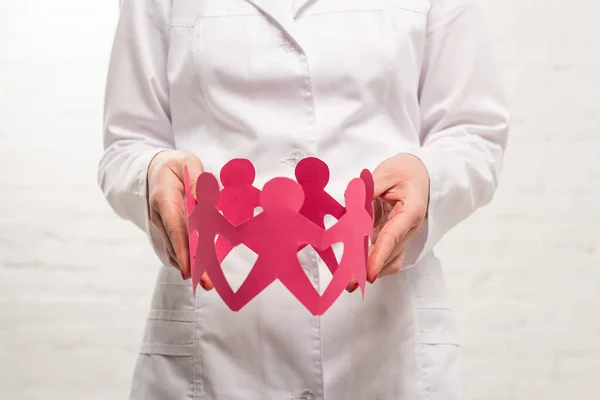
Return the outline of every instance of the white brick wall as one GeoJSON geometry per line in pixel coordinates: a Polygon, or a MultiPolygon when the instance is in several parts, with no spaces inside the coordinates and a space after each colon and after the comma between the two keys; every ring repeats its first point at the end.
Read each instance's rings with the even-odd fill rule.
{"type": "MultiPolygon", "coordinates": [[[[103,200],[95,183],[96,164],[101,148],[100,127],[106,65],[118,9],[116,2],[85,2],[74,0],[24,0],[0,2],[0,399],[116,399],[125,397],[155,274],[154,260],[145,239],[131,224],[118,220],[103,200]]],[[[464,375],[470,400],[598,400],[600,396],[600,184],[597,176],[600,172],[600,101],[598,93],[600,86],[600,6],[591,1],[537,0],[490,0],[499,57],[506,72],[506,84],[513,115],[513,129],[502,183],[494,203],[452,232],[440,246],[464,344],[464,375]]]]}

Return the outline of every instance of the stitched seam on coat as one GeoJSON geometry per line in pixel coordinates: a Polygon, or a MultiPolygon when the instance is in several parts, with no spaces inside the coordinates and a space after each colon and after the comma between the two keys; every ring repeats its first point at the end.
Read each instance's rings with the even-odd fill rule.
{"type": "Polygon", "coordinates": [[[313,16],[335,14],[343,14],[361,12],[379,12],[391,10],[401,10],[412,13],[424,16],[428,16],[426,11],[417,10],[405,7],[397,6],[391,6],[389,7],[385,7],[373,9],[366,8],[362,9],[344,10],[336,10],[308,13],[310,14],[303,14],[297,19],[305,18],[313,16]]]}
{"type": "MultiPolygon", "coordinates": [[[[373,8],[361,8],[349,10],[332,10],[302,14],[296,18],[299,19],[313,16],[337,14],[342,14],[362,12],[379,12],[391,10],[402,10],[411,13],[423,16],[427,16],[429,12],[400,6],[387,6],[389,7],[373,8]]],[[[264,14],[260,13],[234,13],[230,14],[201,15],[195,23],[175,23],[170,25],[170,28],[181,27],[194,27],[200,21],[204,19],[232,18],[253,17],[264,17],[264,14]]]]}
{"type": "Polygon", "coordinates": [[[207,15],[203,15],[198,18],[198,20],[209,19],[226,18],[230,18],[251,17],[263,17],[264,15],[260,13],[239,13],[237,14],[229,14],[207,15]]]}
{"type": "Polygon", "coordinates": [[[410,288],[410,307],[412,314],[414,328],[412,337],[413,343],[413,351],[414,355],[413,359],[414,365],[414,370],[417,375],[417,388],[419,397],[423,396],[423,400],[427,400],[428,394],[425,389],[424,384],[423,359],[424,347],[419,342],[418,337],[420,329],[420,322],[418,316],[418,308],[414,296],[416,292],[412,275],[409,270],[409,272],[406,277],[407,283],[410,288]]]}
{"type": "Polygon", "coordinates": [[[193,400],[198,400],[204,397],[204,388],[203,375],[204,368],[203,364],[204,358],[202,354],[197,354],[201,351],[201,347],[198,344],[198,334],[199,336],[197,319],[198,317],[198,312],[197,307],[196,298],[194,298],[194,325],[192,341],[193,361],[193,400]],[[200,370],[198,372],[198,364],[199,364],[200,370]]]}
{"type": "MultiPolygon", "coordinates": [[[[306,70],[305,82],[306,86],[306,94],[310,105],[309,112],[310,129],[312,134],[311,138],[313,143],[315,155],[318,155],[318,139],[316,136],[316,110],[312,80],[310,68],[306,55],[303,50],[300,59],[306,70]]],[[[323,348],[322,343],[321,316],[317,316],[317,337],[319,348],[319,375],[321,387],[320,392],[323,400],[325,397],[324,373],[323,360],[323,348]]],[[[314,266],[313,275],[316,279],[317,285],[320,289],[320,278],[318,266],[318,257],[316,251],[313,250],[312,255],[314,266]]]]}
{"type": "MultiPolygon", "coordinates": [[[[320,369],[321,389],[321,393],[322,399],[326,399],[325,392],[324,375],[323,358],[323,354],[322,331],[321,327],[322,321],[322,316],[317,316],[318,326],[318,335],[319,347],[320,363],[319,365],[320,369]]],[[[318,258],[315,251],[313,254],[315,265],[315,269],[314,273],[315,273],[317,280],[317,284],[320,291],[321,280],[318,267],[318,258]]]]}
{"type": "MultiPolygon", "coordinates": [[[[198,326],[197,321],[197,299],[194,293],[193,300],[193,318],[192,341],[192,400],[197,400],[197,392],[196,388],[197,384],[197,358],[196,354],[199,350],[199,346],[197,346],[197,330],[198,326]]],[[[196,29],[197,21],[195,21],[192,27],[185,36],[188,46],[191,46],[190,52],[191,60],[193,65],[196,66],[197,59],[196,48],[197,44],[196,29]]],[[[201,6],[199,2],[197,2],[194,12],[196,17],[197,16],[201,6]]],[[[198,84],[199,80],[195,73],[193,79],[194,83],[198,84]]],[[[173,20],[171,20],[171,25],[175,24],[173,20]]],[[[190,269],[193,267],[190,264],[190,269]]]]}
{"type": "Polygon", "coordinates": [[[196,321],[196,312],[195,308],[196,301],[194,296],[194,320],[192,332],[192,399],[195,400],[197,399],[196,394],[196,351],[196,330],[197,326],[196,321]]]}

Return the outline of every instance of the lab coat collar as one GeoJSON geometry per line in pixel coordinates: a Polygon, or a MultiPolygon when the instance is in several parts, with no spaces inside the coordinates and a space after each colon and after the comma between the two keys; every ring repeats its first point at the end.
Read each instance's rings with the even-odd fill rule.
{"type": "Polygon", "coordinates": [[[289,2],[278,0],[245,0],[255,7],[269,19],[273,23],[279,27],[288,37],[292,41],[301,49],[300,43],[298,41],[295,32],[295,19],[309,3],[316,1],[317,0],[295,0],[293,7],[290,7],[289,2]]]}

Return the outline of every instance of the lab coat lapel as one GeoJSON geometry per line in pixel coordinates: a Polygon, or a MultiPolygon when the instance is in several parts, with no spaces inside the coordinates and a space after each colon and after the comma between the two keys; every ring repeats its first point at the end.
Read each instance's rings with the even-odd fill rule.
{"type": "MultiPolygon", "coordinates": [[[[295,37],[294,22],[294,11],[289,7],[289,3],[281,0],[244,0],[251,4],[264,14],[270,21],[281,29],[288,37],[299,45],[295,37]]],[[[304,4],[307,0],[301,0],[304,4]]]]}
{"type": "Polygon", "coordinates": [[[297,17],[299,15],[303,12],[305,8],[319,0],[295,0],[294,2],[294,6],[293,10],[294,10],[293,14],[293,18],[297,17]]]}

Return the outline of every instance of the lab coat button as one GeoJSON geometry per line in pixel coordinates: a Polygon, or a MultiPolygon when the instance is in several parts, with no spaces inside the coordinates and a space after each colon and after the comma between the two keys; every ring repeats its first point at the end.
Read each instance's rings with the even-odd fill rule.
{"type": "Polygon", "coordinates": [[[282,161],[291,165],[295,167],[305,156],[302,152],[298,151],[294,151],[287,157],[282,160],[282,161]]]}
{"type": "Polygon", "coordinates": [[[281,48],[285,51],[288,52],[293,52],[296,50],[294,44],[286,40],[281,44],[281,48]]]}

